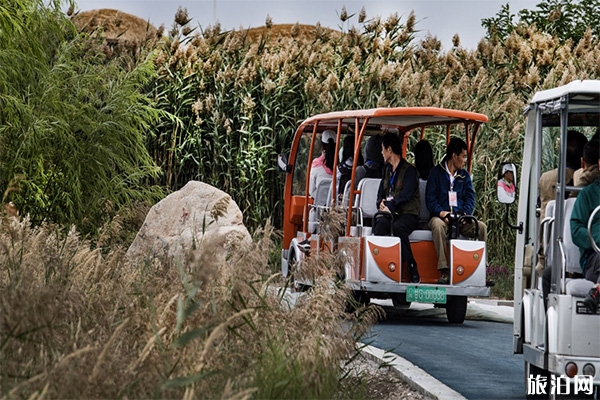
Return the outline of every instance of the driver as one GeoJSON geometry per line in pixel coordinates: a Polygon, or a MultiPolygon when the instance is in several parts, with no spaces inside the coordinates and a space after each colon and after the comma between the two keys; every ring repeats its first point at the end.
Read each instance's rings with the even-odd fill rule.
{"type": "MultiPolygon", "coordinates": [[[[446,240],[450,223],[450,214],[463,215],[472,215],[475,205],[475,194],[470,175],[464,168],[467,158],[467,145],[461,138],[452,138],[448,143],[444,159],[430,171],[426,189],[426,202],[430,215],[429,226],[431,230],[438,259],[437,268],[440,272],[441,276],[438,281],[439,284],[450,284],[450,279],[449,269],[446,252],[446,240]]],[[[475,237],[476,230],[474,221],[469,221],[462,224],[460,228],[460,234],[469,237],[475,237]]],[[[486,226],[482,221],[476,221],[478,225],[479,239],[485,241],[487,237],[486,226]]]]}
{"type": "MultiPolygon", "coordinates": [[[[585,278],[595,283],[584,301],[587,307],[595,314],[600,303],[600,254],[596,252],[593,248],[588,235],[588,220],[595,208],[600,206],[600,178],[597,179],[584,188],[578,195],[572,211],[570,222],[570,226],[573,243],[579,247],[581,255],[580,260],[580,265],[585,278]]],[[[600,244],[600,213],[596,213],[592,226],[592,235],[595,242],[600,244]]],[[[596,140],[588,142],[588,145],[599,147],[600,142],[596,140]]],[[[597,161],[600,169],[600,156],[597,161]]]]}

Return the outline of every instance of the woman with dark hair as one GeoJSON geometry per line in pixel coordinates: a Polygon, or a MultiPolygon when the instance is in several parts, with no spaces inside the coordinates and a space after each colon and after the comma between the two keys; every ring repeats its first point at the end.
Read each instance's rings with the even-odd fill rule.
{"type": "Polygon", "coordinates": [[[321,140],[323,148],[322,155],[313,160],[310,175],[310,180],[309,193],[312,197],[316,196],[317,187],[322,179],[331,177],[333,173],[333,167],[335,155],[335,150],[336,132],[332,130],[327,130],[322,133],[321,140]]]}
{"type": "Polygon", "coordinates": [[[419,174],[419,178],[425,181],[427,181],[429,175],[429,171],[435,166],[432,148],[430,144],[427,140],[423,139],[418,142],[415,146],[414,151],[415,162],[415,166],[419,174]]]}
{"type": "Polygon", "coordinates": [[[363,165],[356,168],[355,185],[355,189],[362,178],[382,178],[385,167],[381,146],[382,139],[382,135],[374,135],[367,140],[364,151],[364,159],[366,160],[363,165]]]}
{"type": "MultiPolygon", "coordinates": [[[[346,183],[351,179],[352,169],[354,161],[355,137],[351,135],[347,135],[344,139],[341,159],[338,165],[337,177],[338,185],[338,192],[337,190],[338,197],[343,195],[346,183]]],[[[357,166],[363,165],[364,161],[362,154],[359,151],[359,157],[357,162],[357,166]]]]}
{"type": "MultiPolygon", "coordinates": [[[[401,254],[402,262],[407,262],[411,283],[419,283],[420,279],[416,262],[410,246],[409,235],[417,228],[420,210],[420,196],[418,178],[418,174],[414,166],[406,161],[402,156],[402,142],[397,134],[388,131],[382,138],[381,152],[385,161],[388,166],[385,171],[379,187],[377,198],[377,207],[379,211],[391,214],[392,232],[394,236],[399,236],[401,243],[401,254]]],[[[382,215],[378,215],[374,221],[373,234],[378,235],[390,235],[390,219],[382,215]]]]}

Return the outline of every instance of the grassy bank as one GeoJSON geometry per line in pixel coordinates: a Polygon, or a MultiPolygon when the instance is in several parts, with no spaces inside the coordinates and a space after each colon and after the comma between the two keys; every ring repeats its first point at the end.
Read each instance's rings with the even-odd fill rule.
{"type": "MultiPolygon", "coordinates": [[[[344,311],[347,292],[335,284],[336,256],[324,257],[314,267],[320,270],[314,289],[290,309],[287,298],[279,289],[286,281],[269,272],[268,259],[271,253],[273,230],[268,226],[255,232],[252,243],[232,248],[227,262],[217,266],[207,243],[203,243],[177,263],[156,259],[140,263],[125,262],[123,249],[105,252],[95,249],[74,230],[65,235],[49,224],[31,228],[28,220],[5,219],[0,224],[0,325],[1,394],[6,398],[319,398],[352,398],[352,393],[344,393],[345,362],[357,353],[355,341],[378,314],[375,309],[349,314],[344,311]]],[[[352,391],[359,397],[362,390],[355,386],[352,391]]]]}

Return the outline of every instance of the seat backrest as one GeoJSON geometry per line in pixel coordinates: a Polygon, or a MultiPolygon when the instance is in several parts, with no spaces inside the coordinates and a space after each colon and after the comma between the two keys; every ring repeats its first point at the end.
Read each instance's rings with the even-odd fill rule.
{"type": "Polygon", "coordinates": [[[570,222],[571,216],[576,199],[577,198],[569,198],[565,200],[565,210],[563,235],[563,239],[566,256],[566,272],[583,273],[579,262],[580,255],[580,251],[578,246],[574,244],[571,234],[571,226],[570,222]]]}
{"type": "Polygon", "coordinates": [[[375,178],[365,178],[360,181],[358,186],[359,194],[357,195],[355,203],[357,207],[361,208],[362,212],[363,218],[372,218],[377,211],[377,196],[381,179],[375,178]]]}
{"type": "MultiPolygon", "coordinates": [[[[572,239],[570,225],[570,220],[576,198],[567,198],[564,203],[564,222],[562,234],[564,248],[566,259],[566,272],[581,273],[582,271],[579,262],[580,254],[580,250],[574,243],[572,239]]],[[[556,244],[553,239],[555,228],[554,220],[555,216],[555,201],[553,200],[548,203],[546,208],[545,217],[550,223],[544,227],[543,242],[545,247],[546,261],[546,266],[551,266],[553,262],[553,249],[556,244]]]]}
{"type": "Polygon", "coordinates": [[[318,182],[314,200],[314,204],[320,206],[324,206],[328,204],[328,194],[331,195],[330,188],[331,188],[332,178],[326,178],[323,178],[318,182]]]}
{"type": "Polygon", "coordinates": [[[347,181],[345,186],[342,199],[341,206],[345,208],[347,208],[349,204],[350,191],[350,187],[351,181],[347,181]]]}
{"type": "Polygon", "coordinates": [[[428,224],[430,213],[427,207],[426,202],[426,189],[427,181],[419,178],[420,203],[419,225],[418,228],[420,230],[429,230],[428,224]]]}

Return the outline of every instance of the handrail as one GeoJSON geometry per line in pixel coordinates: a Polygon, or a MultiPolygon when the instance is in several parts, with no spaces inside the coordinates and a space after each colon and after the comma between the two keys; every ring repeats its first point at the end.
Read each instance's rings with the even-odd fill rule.
{"type": "MultiPolygon", "coordinates": [[[[561,261],[562,259],[561,271],[565,271],[566,270],[566,266],[567,260],[566,253],[564,249],[564,244],[561,240],[557,240],[559,250],[561,253],[561,261]]],[[[559,293],[565,293],[565,274],[561,273],[560,280],[561,288],[561,292],[559,293]]]]}

